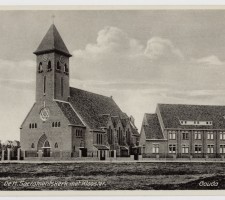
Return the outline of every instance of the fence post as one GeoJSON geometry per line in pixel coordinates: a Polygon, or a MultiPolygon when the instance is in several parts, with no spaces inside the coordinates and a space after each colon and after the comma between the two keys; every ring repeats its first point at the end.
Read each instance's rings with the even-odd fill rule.
{"type": "Polygon", "coordinates": [[[5,150],[2,150],[2,156],[1,160],[4,161],[4,158],[5,150]]]}
{"type": "Polygon", "coordinates": [[[17,160],[20,160],[21,149],[19,147],[17,150],[17,160]]]}
{"type": "Polygon", "coordinates": [[[9,148],[7,148],[7,160],[10,160],[11,158],[11,149],[9,148]]]}

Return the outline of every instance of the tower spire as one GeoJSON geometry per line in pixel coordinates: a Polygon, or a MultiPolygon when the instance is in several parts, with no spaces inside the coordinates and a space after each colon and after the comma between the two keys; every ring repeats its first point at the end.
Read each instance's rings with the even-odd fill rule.
{"type": "MultiPolygon", "coordinates": [[[[70,57],[72,56],[69,52],[62,39],[59,33],[54,24],[52,24],[46,34],[42,40],[40,44],[34,53],[34,54],[38,55],[51,52],[59,52],[65,55],[70,57]]],[[[54,16],[55,18],[54,14],[53,21],[54,23],[54,16]]]]}
{"type": "Polygon", "coordinates": [[[52,16],[51,14],[52,24],[54,24],[54,20],[55,16],[54,13],[52,16]]]}

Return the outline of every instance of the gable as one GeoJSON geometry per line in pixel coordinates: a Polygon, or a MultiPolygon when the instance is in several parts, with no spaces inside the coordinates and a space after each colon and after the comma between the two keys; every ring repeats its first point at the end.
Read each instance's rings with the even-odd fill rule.
{"type": "Polygon", "coordinates": [[[145,114],[145,118],[146,122],[145,124],[144,122],[142,127],[145,133],[146,139],[164,139],[164,138],[159,122],[157,115],[158,114],[145,114]]]}
{"type": "Polygon", "coordinates": [[[119,116],[123,118],[123,117],[127,117],[127,115],[121,111],[121,110],[112,98],[97,94],[82,90],[75,88],[70,88],[70,96],[69,101],[73,107],[78,113],[82,118],[87,125],[92,129],[100,129],[100,128],[105,122],[102,121],[103,119],[108,120],[107,117],[103,117],[103,115],[119,116]]]}
{"type": "Polygon", "coordinates": [[[65,102],[57,101],[56,102],[63,113],[70,123],[71,124],[77,126],[85,126],[81,120],[75,112],[69,103],[65,102]]]}

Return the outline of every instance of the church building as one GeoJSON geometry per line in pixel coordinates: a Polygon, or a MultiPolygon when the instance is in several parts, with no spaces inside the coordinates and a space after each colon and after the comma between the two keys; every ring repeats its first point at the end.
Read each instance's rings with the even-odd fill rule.
{"type": "Polygon", "coordinates": [[[64,159],[80,157],[95,157],[99,159],[104,160],[110,157],[125,156],[129,156],[134,153],[134,148],[138,146],[139,134],[134,122],[134,117],[129,117],[120,109],[113,99],[109,97],[75,88],[70,87],[69,81],[70,79],[70,70],[69,59],[72,55],[69,52],[54,24],[49,29],[35,52],[36,58],[36,100],[23,122],[20,128],[20,140],[23,159],[41,159],[44,157],[51,157],[54,159],[64,159]]]}

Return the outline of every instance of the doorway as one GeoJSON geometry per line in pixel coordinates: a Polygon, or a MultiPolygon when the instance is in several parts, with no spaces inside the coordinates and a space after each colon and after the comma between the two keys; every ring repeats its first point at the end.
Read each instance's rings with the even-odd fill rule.
{"type": "Polygon", "coordinates": [[[43,147],[43,157],[50,157],[51,149],[50,145],[48,141],[49,140],[46,140],[43,147]]]}
{"type": "Polygon", "coordinates": [[[50,157],[50,148],[44,148],[43,151],[43,157],[50,157]]]}
{"type": "Polygon", "coordinates": [[[100,160],[105,160],[105,150],[100,150],[100,160]]]}

